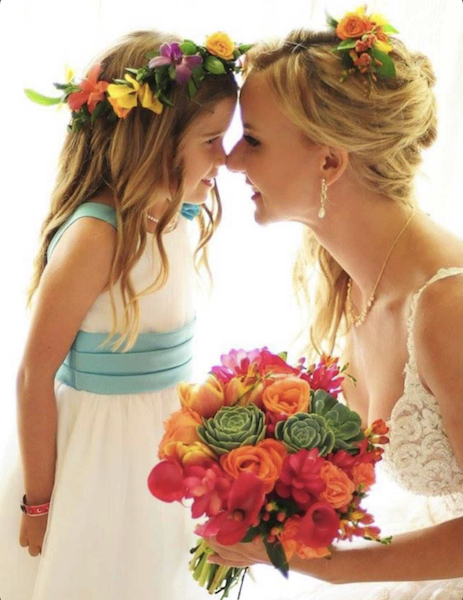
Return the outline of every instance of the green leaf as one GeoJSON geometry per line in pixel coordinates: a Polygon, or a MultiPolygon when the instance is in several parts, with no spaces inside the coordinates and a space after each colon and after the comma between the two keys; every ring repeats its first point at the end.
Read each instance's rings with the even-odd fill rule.
{"type": "Polygon", "coordinates": [[[130,68],[126,68],[125,70],[133,74],[137,75],[139,70],[139,69],[130,68]]]}
{"type": "Polygon", "coordinates": [[[392,78],[396,77],[396,72],[394,63],[390,57],[386,54],[372,47],[372,56],[381,62],[382,66],[376,65],[376,71],[381,75],[388,78],[392,78]]]}
{"type": "Polygon", "coordinates": [[[256,536],[259,532],[259,527],[253,527],[248,530],[248,531],[246,535],[241,541],[241,543],[249,543],[253,541],[256,536]]]}
{"type": "Polygon", "coordinates": [[[344,50],[348,49],[355,48],[355,47],[357,40],[345,40],[341,42],[337,47],[338,50],[344,50]]]}
{"type": "Polygon", "coordinates": [[[158,98],[162,103],[171,107],[173,107],[174,106],[170,99],[163,93],[161,93],[163,92],[159,93],[158,98]]]}
{"type": "Polygon", "coordinates": [[[272,563],[279,572],[287,579],[288,577],[289,567],[284,550],[282,545],[279,541],[272,543],[267,541],[266,537],[264,537],[263,540],[269,557],[272,563]]]}
{"type": "Polygon", "coordinates": [[[327,12],[326,14],[328,27],[332,28],[336,28],[338,24],[338,21],[330,15],[327,12]]]}
{"type": "Polygon", "coordinates": [[[195,82],[192,76],[188,81],[187,84],[189,97],[192,98],[194,97],[198,90],[198,87],[195,82]]]}
{"type": "Polygon", "coordinates": [[[113,81],[115,84],[128,85],[130,86],[130,82],[126,81],[128,80],[120,79],[114,79],[113,81]]]}
{"type": "Polygon", "coordinates": [[[193,55],[197,53],[197,47],[195,43],[191,41],[187,40],[185,40],[180,46],[180,48],[183,53],[183,54],[188,56],[193,55]]]}
{"type": "Polygon", "coordinates": [[[25,93],[28,98],[32,101],[38,104],[45,106],[57,105],[57,104],[61,103],[62,99],[61,97],[57,98],[49,97],[38,93],[31,89],[24,89],[25,93]]]}
{"type": "Polygon", "coordinates": [[[247,52],[247,51],[253,47],[253,44],[243,44],[238,47],[238,49],[242,55],[243,54],[247,52]]]}
{"type": "Polygon", "coordinates": [[[160,56],[160,52],[158,51],[152,51],[146,54],[145,53],[145,57],[149,59],[160,56]]]}
{"type": "Polygon", "coordinates": [[[176,70],[174,65],[170,65],[168,71],[170,79],[172,79],[174,82],[176,79],[176,70]]]}
{"type": "Polygon", "coordinates": [[[213,56],[208,56],[204,64],[205,69],[210,73],[215,75],[224,74],[226,71],[223,63],[217,58],[213,56]]]}
{"type": "Polygon", "coordinates": [[[384,32],[387,33],[399,33],[399,31],[391,25],[389,24],[388,24],[381,27],[384,32]]]}

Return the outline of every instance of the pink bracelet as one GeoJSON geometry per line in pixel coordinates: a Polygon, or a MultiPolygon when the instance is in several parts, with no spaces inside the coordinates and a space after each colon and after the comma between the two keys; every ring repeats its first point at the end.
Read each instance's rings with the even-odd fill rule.
{"type": "Polygon", "coordinates": [[[20,507],[23,513],[29,516],[34,517],[38,517],[49,513],[50,502],[44,504],[32,506],[26,504],[26,495],[24,495],[21,503],[20,507]]]}

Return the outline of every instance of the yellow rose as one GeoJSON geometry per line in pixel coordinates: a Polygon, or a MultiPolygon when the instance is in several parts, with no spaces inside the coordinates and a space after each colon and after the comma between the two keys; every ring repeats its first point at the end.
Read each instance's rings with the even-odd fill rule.
{"type": "Polygon", "coordinates": [[[190,409],[205,418],[212,418],[225,403],[223,384],[215,376],[210,375],[204,384],[193,385],[186,383],[180,383],[177,388],[179,393],[181,403],[183,407],[190,409]]]}
{"type": "Polygon", "coordinates": [[[171,442],[164,447],[164,456],[167,458],[173,458],[179,461],[184,465],[203,465],[206,460],[212,460],[217,461],[218,459],[214,452],[205,444],[202,442],[195,442],[192,444],[187,444],[180,442],[171,442]]]}
{"type": "Polygon", "coordinates": [[[194,412],[185,408],[183,408],[178,411],[174,412],[164,424],[165,433],[160,443],[159,448],[158,456],[161,460],[167,458],[167,448],[170,444],[180,442],[187,445],[190,445],[201,441],[198,435],[197,430],[198,425],[202,425],[202,421],[201,416],[194,412]]]}
{"type": "Polygon", "coordinates": [[[233,60],[233,53],[235,48],[235,44],[227,34],[222,32],[217,32],[207,37],[205,45],[207,49],[211,54],[223,59],[228,60],[233,60]]]}

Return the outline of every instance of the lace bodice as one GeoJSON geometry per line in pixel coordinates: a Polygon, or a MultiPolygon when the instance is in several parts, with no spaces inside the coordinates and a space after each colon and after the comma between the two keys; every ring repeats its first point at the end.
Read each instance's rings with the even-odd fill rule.
{"type": "Polygon", "coordinates": [[[407,324],[408,336],[407,344],[409,359],[404,369],[404,392],[395,405],[388,421],[390,443],[386,445],[383,457],[385,469],[398,483],[411,492],[429,496],[439,496],[452,495],[451,499],[454,507],[463,510],[463,471],[459,468],[447,435],[444,429],[438,402],[434,396],[427,392],[421,383],[417,369],[413,333],[413,327],[418,301],[425,288],[437,280],[463,273],[463,268],[446,268],[440,270],[414,295],[407,324]]]}

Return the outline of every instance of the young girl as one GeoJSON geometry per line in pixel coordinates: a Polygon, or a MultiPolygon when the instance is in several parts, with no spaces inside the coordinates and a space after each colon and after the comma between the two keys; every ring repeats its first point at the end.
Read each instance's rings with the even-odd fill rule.
{"type": "Polygon", "coordinates": [[[23,469],[18,466],[7,486],[0,513],[1,547],[0,597],[4,600],[168,600],[183,597],[194,598],[200,591],[187,570],[188,552],[194,539],[187,511],[154,501],[147,488],[147,478],[155,460],[164,420],[178,407],[175,385],[190,375],[195,314],[194,301],[195,265],[190,222],[196,216],[200,227],[199,256],[205,261],[204,249],[222,214],[218,195],[213,193],[211,208],[205,204],[225,155],[222,142],[236,103],[235,60],[240,53],[224,33],[209,37],[204,48],[189,41],[181,44],[155,32],[135,32],[100,57],[80,86],[70,80],[60,88],[73,113],[60,161],[60,169],[49,212],[44,224],[31,290],[35,302],[31,326],[17,380],[19,437],[23,469]]]}
{"type": "MultiPolygon", "coordinates": [[[[350,407],[362,416],[364,427],[379,418],[389,422],[390,434],[381,464],[395,481],[386,489],[389,519],[381,522],[383,535],[395,534],[391,546],[372,543],[357,549],[348,543],[333,552],[331,560],[303,560],[295,555],[289,569],[327,581],[307,593],[289,595],[282,580],[278,598],[365,600],[460,600],[463,595],[463,303],[463,241],[447,232],[416,207],[413,181],[421,160],[421,150],[430,146],[436,137],[436,106],[432,88],[435,78],[427,57],[409,51],[398,39],[388,40],[381,26],[388,21],[371,18],[361,8],[338,23],[335,32],[294,31],[280,43],[258,43],[248,54],[249,69],[240,99],[245,135],[228,157],[227,166],[243,173],[254,190],[255,220],[260,223],[290,220],[304,223],[306,257],[321,276],[313,310],[312,344],[331,353],[336,342],[344,341],[342,364],[348,362],[358,385],[345,380],[344,395],[350,407]],[[380,64],[389,72],[373,70],[372,45],[382,51],[380,64]],[[394,496],[395,484],[409,492],[405,502],[394,496]],[[345,51],[332,52],[344,42],[345,51]],[[358,45],[354,31],[360,32],[358,45]]],[[[210,562],[240,566],[269,562],[262,542],[226,547],[209,540],[218,553],[210,562]]],[[[298,282],[306,292],[305,269],[296,271],[298,282]]]]}

